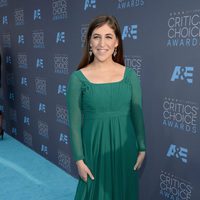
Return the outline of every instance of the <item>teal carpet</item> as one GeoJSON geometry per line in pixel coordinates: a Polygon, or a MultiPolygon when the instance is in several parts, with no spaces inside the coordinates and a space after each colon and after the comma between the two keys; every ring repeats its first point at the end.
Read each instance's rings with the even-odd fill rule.
{"type": "Polygon", "coordinates": [[[77,184],[77,180],[36,153],[24,145],[14,139],[10,136],[6,134],[3,141],[0,139],[0,196],[0,200],[74,200],[75,191],[77,184]]]}

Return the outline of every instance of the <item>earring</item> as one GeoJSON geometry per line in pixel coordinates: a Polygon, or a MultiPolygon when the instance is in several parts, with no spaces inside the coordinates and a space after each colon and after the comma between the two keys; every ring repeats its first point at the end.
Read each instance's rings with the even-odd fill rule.
{"type": "Polygon", "coordinates": [[[92,49],[90,47],[89,52],[90,58],[92,55],[92,49]]]}
{"type": "Polygon", "coordinates": [[[113,54],[114,58],[117,54],[117,48],[115,48],[113,54]]]}

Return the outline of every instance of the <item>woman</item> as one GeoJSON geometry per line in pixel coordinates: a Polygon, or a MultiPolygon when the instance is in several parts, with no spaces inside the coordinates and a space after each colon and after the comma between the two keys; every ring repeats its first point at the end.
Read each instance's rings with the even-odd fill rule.
{"type": "Polygon", "coordinates": [[[144,128],[141,98],[141,91],[139,81],[133,69],[124,66],[122,41],[120,29],[117,20],[111,16],[99,16],[93,20],[89,26],[86,38],[84,55],[77,70],[72,73],[68,82],[67,103],[69,122],[72,153],[77,166],[80,177],[75,197],[76,200],[138,200],[138,174],[137,170],[140,168],[145,156],[144,128]]]}

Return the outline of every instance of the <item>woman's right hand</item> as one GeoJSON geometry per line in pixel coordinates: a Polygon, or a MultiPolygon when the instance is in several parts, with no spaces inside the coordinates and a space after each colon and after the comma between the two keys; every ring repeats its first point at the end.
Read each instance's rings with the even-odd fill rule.
{"type": "Polygon", "coordinates": [[[94,180],[94,176],[92,174],[90,170],[84,162],[83,160],[80,160],[76,162],[76,163],[78,170],[79,176],[81,177],[83,181],[87,182],[87,176],[89,175],[92,180],[94,180]]]}

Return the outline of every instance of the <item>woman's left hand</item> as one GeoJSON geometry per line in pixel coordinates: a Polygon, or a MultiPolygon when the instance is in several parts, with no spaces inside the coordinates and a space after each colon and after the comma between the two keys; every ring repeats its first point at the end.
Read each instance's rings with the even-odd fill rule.
{"type": "Polygon", "coordinates": [[[145,157],[145,153],[146,152],[142,151],[138,153],[137,161],[134,167],[134,170],[139,170],[142,164],[145,157]]]}

